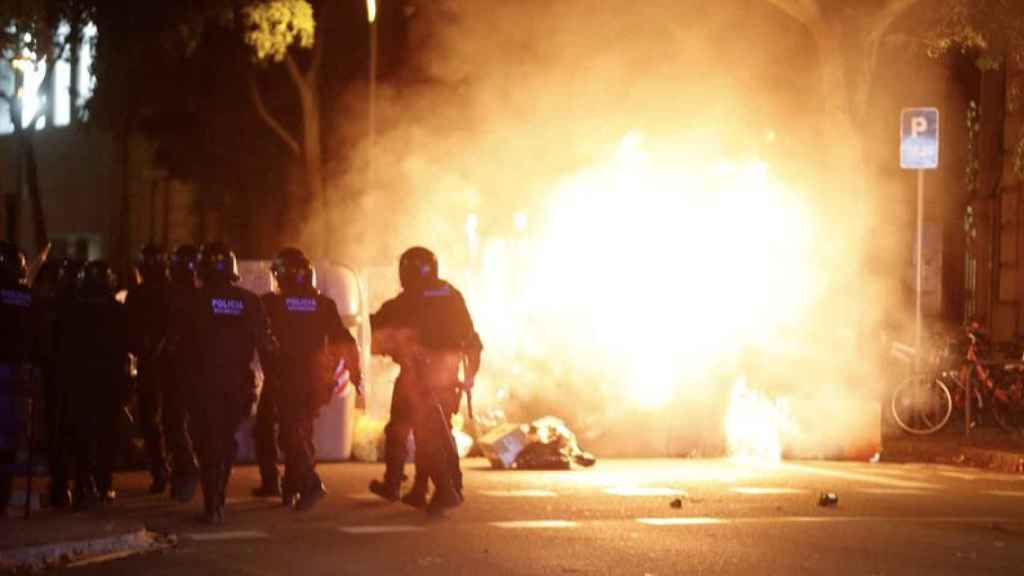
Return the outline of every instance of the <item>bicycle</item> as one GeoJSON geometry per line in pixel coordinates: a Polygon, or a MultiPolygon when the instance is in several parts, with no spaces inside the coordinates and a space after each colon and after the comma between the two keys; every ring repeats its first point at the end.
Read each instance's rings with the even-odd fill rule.
{"type": "Polygon", "coordinates": [[[1010,363],[983,361],[979,352],[985,339],[977,324],[973,323],[965,330],[969,344],[957,370],[943,370],[945,361],[953,357],[954,339],[948,338],[944,347],[931,359],[929,371],[911,376],[893,392],[891,409],[895,420],[900,427],[909,433],[917,435],[931,434],[941,429],[947,424],[954,413],[967,408],[967,393],[971,392],[971,418],[968,425],[971,430],[982,422],[987,413],[1004,430],[1017,433],[1024,432],[1024,360],[1010,363]]]}

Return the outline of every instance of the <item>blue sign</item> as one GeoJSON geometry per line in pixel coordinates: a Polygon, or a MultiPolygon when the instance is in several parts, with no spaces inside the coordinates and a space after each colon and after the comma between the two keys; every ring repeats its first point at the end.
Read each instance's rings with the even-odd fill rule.
{"type": "Polygon", "coordinates": [[[912,108],[901,110],[901,131],[900,164],[901,168],[915,170],[933,170],[938,167],[939,157],[939,111],[935,108],[912,108]]]}

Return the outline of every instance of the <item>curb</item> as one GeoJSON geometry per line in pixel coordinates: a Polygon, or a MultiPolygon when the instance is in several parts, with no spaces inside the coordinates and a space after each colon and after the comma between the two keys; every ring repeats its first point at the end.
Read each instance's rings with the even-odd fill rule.
{"type": "Polygon", "coordinates": [[[166,546],[159,535],[143,528],[135,531],[116,536],[87,540],[40,545],[8,550],[0,551],[0,573],[9,573],[29,571],[38,571],[76,562],[83,562],[107,556],[118,558],[161,548],[166,546]]]}
{"type": "Polygon", "coordinates": [[[924,442],[916,444],[885,446],[879,458],[885,462],[919,462],[949,464],[980,468],[1007,473],[1024,473],[1024,452],[987,449],[965,446],[935,446],[924,442]]]}

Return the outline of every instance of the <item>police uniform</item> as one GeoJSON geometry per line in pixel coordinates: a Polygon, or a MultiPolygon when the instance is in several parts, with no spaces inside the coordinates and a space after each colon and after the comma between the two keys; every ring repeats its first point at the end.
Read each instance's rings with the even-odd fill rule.
{"type": "Polygon", "coordinates": [[[0,511],[5,510],[11,494],[11,482],[15,457],[17,436],[24,423],[21,413],[21,400],[26,384],[27,366],[32,356],[32,295],[24,284],[5,278],[0,283],[0,326],[4,326],[0,333],[0,511]]]}
{"type": "Polygon", "coordinates": [[[43,382],[43,399],[46,417],[48,469],[50,476],[50,505],[56,508],[66,508],[71,502],[69,487],[69,445],[71,441],[69,403],[57,381],[57,351],[56,333],[58,318],[65,314],[74,296],[74,281],[80,266],[75,262],[64,259],[44,261],[33,283],[34,328],[36,332],[36,355],[43,382]]]}
{"type": "Polygon", "coordinates": [[[95,260],[87,264],[81,273],[77,297],[58,321],[56,334],[58,355],[57,381],[70,406],[72,449],[75,473],[76,507],[88,507],[96,502],[97,497],[109,500],[113,497],[113,471],[119,444],[118,426],[122,407],[130,393],[131,385],[127,371],[129,349],[127,317],[123,305],[114,298],[116,282],[107,265],[95,260]]]}
{"type": "MultiPolygon", "coordinates": [[[[400,265],[404,291],[386,303],[371,317],[371,326],[378,342],[378,333],[411,333],[408,339],[400,336],[390,344],[391,350],[379,350],[391,355],[402,368],[396,383],[392,406],[392,418],[386,429],[386,461],[385,484],[393,488],[401,482],[405,456],[405,443],[410,425],[416,439],[417,475],[431,480],[436,488],[432,508],[441,509],[461,502],[462,476],[450,426],[451,415],[458,410],[460,395],[459,368],[470,381],[479,369],[482,346],[463,297],[455,287],[437,277],[437,264],[432,252],[416,247],[405,252],[400,265]]],[[[426,489],[422,479],[413,491],[426,489]]]]}
{"type": "Polygon", "coordinates": [[[138,359],[138,418],[148,458],[153,482],[151,492],[162,493],[168,481],[168,467],[161,419],[164,413],[164,392],[169,386],[170,365],[168,357],[160,352],[161,346],[166,336],[170,305],[170,285],[166,280],[148,279],[129,290],[125,303],[131,329],[131,341],[132,351],[138,359]]]}
{"type": "Polygon", "coordinates": [[[281,441],[285,457],[284,494],[298,493],[305,500],[322,491],[322,483],[315,470],[315,447],[313,441],[313,425],[319,409],[331,400],[333,383],[326,378],[320,367],[324,353],[331,357],[331,348],[341,350],[347,367],[354,380],[358,381],[358,355],[355,341],[343,324],[334,300],[313,290],[300,294],[269,293],[261,297],[279,347],[265,384],[274,398],[279,416],[281,441]]]}
{"type": "Polygon", "coordinates": [[[204,495],[205,521],[216,523],[222,522],[226,488],[237,449],[235,436],[241,423],[250,415],[256,394],[256,386],[252,363],[258,349],[262,358],[275,346],[260,300],[254,293],[232,284],[238,279],[234,255],[221,246],[205,247],[200,266],[203,286],[197,290],[190,307],[191,312],[176,319],[172,326],[172,347],[179,351],[183,342],[190,342],[194,347],[194,363],[190,368],[193,374],[190,413],[193,435],[199,459],[200,477],[204,495]],[[224,266],[224,260],[229,260],[229,271],[220,270],[216,278],[207,269],[212,266],[224,266]]]}

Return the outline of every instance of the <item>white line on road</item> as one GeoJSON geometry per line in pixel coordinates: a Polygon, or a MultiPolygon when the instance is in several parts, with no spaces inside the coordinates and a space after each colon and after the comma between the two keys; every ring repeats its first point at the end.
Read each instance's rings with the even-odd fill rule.
{"type": "Polygon", "coordinates": [[[796,472],[802,472],[806,474],[810,474],[865,482],[898,488],[940,488],[938,486],[931,484],[872,475],[833,469],[829,469],[786,463],[783,467],[796,472]]]}
{"type": "Polygon", "coordinates": [[[775,495],[798,494],[807,494],[807,490],[800,489],[779,487],[780,488],[770,487],[735,487],[730,489],[733,492],[745,495],[775,495]]]}
{"type": "Polygon", "coordinates": [[[387,501],[382,498],[374,494],[369,492],[359,493],[348,494],[343,497],[348,499],[366,502],[379,502],[383,503],[387,501]]]}
{"type": "Polygon", "coordinates": [[[964,480],[974,480],[978,478],[976,475],[974,475],[956,472],[941,471],[937,474],[944,476],[964,480]]]}
{"type": "Polygon", "coordinates": [[[490,523],[491,526],[507,529],[536,529],[559,528],[573,528],[578,526],[578,522],[563,520],[535,520],[531,521],[516,521],[494,522],[490,523]]]}
{"type": "Polygon", "coordinates": [[[483,490],[478,493],[486,496],[499,497],[518,497],[537,498],[554,497],[558,495],[555,492],[544,490],[527,489],[529,490],[509,490],[505,491],[489,490],[483,490]]]}
{"type": "Polygon", "coordinates": [[[634,497],[646,497],[655,496],[659,497],[676,496],[684,496],[688,493],[684,490],[660,487],[650,487],[626,486],[624,487],[615,487],[606,489],[605,492],[612,495],[634,497]]]}
{"type": "Polygon", "coordinates": [[[729,521],[717,518],[703,517],[680,517],[678,518],[640,518],[636,519],[637,523],[653,526],[686,526],[723,524],[729,521]]]}
{"type": "Polygon", "coordinates": [[[934,490],[925,490],[906,488],[875,488],[873,489],[859,489],[858,492],[876,495],[935,495],[939,493],[934,490]]]}
{"type": "Polygon", "coordinates": [[[985,494],[997,496],[1022,497],[1024,497],[1024,491],[1016,491],[996,490],[984,492],[985,494]]]}
{"type": "Polygon", "coordinates": [[[365,525],[363,526],[345,526],[337,528],[339,531],[350,534],[365,535],[370,534],[403,533],[423,531],[425,527],[414,525],[365,525]]]}
{"type": "Polygon", "coordinates": [[[213,542],[239,540],[264,539],[269,539],[270,537],[266,532],[258,531],[228,531],[224,532],[197,533],[184,535],[186,539],[199,542],[213,542]]]}

